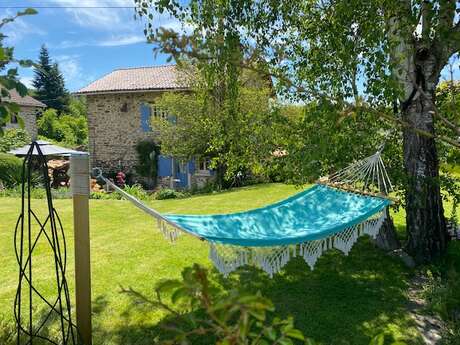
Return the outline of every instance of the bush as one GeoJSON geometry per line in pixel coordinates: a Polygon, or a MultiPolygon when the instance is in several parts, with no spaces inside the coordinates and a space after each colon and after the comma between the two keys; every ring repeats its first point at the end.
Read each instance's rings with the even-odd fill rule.
{"type": "Polygon", "coordinates": [[[118,193],[109,193],[101,191],[99,192],[91,192],[90,195],[90,199],[105,200],[121,200],[122,198],[120,194],[118,193]]]}
{"type": "Polygon", "coordinates": [[[124,191],[134,197],[140,200],[148,200],[150,197],[148,193],[138,184],[133,184],[135,185],[129,186],[128,185],[124,187],[124,191]]]}
{"type": "Polygon", "coordinates": [[[4,130],[4,135],[0,137],[0,151],[5,153],[13,149],[24,146],[31,143],[31,139],[26,130],[20,129],[12,128],[4,130]]]}
{"type": "Polygon", "coordinates": [[[179,198],[183,198],[187,196],[187,194],[182,192],[179,192],[168,188],[164,188],[157,191],[154,196],[156,200],[174,199],[179,198]]]}
{"type": "Polygon", "coordinates": [[[182,280],[166,280],[159,283],[155,289],[156,300],[151,300],[138,292],[131,289],[123,289],[122,292],[128,294],[134,298],[136,303],[142,303],[156,310],[160,310],[170,314],[167,322],[160,324],[164,329],[153,342],[157,344],[193,344],[199,342],[205,335],[209,343],[222,344],[284,344],[288,345],[301,344],[313,344],[315,343],[305,338],[301,331],[295,328],[293,318],[282,319],[275,316],[275,308],[272,302],[259,294],[252,295],[242,290],[232,290],[226,293],[212,283],[208,277],[208,271],[196,264],[183,270],[182,280]],[[183,312],[184,305],[188,307],[188,313],[183,312]]]}
{"type": "Polygon", "coordinates": [[[20,185],[22,181],[22,171],[23,163],[22,159],[16,157],[12,155],[6,154],[0,154],[0,180],[5,188],[9,188],[20,185]]]}
{"type": "Polygon", "coordinates": [[[74,147],[83,145],[87,143],[88,130],[86,117],[81,115],[64,114],[59,116],[56,110],[52,109],[47,109],[37,121],[38,129],[38,134],[47,138],[53,140],[66,146],[74,147]]]}

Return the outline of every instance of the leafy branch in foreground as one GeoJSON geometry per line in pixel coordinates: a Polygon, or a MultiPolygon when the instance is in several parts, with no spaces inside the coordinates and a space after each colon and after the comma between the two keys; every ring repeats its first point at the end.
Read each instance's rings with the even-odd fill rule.
{"type": "MultiPolygon", "coordinates": [[[[4,47],[3,42],[6,37],[8,37],[1,32],[5,25],[14,22],[18,17],[29,15],[33,15],[38,12],[32,8],[28,8],[23,11],[17,12],[14,16],[3,18],[0,22],[0,71],[4,71],[8,65],[15,64],[16,66],[7,69],[4,74],[0,75],[0,135],[4,134],[3,133],[2,127],[11,120],[11,116],[18,113],[20,109],[16,103],[10,101],[10,95],[9,90],[16,90],[22,97],[27,95],[28,91],[25,85],[18,80],[18,66],[27,68],[32,66],[33,62],[29,60],[18,59],[14,58],[14,47],[4,47]]],[[[22,126],[22,120],[18,118],[22,126]]]]}
{"type": "Polygon", "coordinates": [[[248,344],[257,345],[266,345],[315,344],[312,340],[306,339],[302,333],[294,327],[293,318],[283,319],[271,316],[275,309],[272,302],[259,294],[253,295],[236,290],[232,290],[224,294],[209,281],[207,270],[196,264],[192,267],[187,268],[182,272],[183,280],[166,280],[158,284],[155,290],[157,298],[153,301],[132,289],[122,289],[122,292],[130,295],[138,301],[167,312],[170,316],[161,326],[165,332],[156,343],[165,345],[174,344],[193,344],[202,336],[209,337],[211,343],[222,345],[248,344]],[[165,296],[170,296],[170,302],[165,302],[165,296]]]}

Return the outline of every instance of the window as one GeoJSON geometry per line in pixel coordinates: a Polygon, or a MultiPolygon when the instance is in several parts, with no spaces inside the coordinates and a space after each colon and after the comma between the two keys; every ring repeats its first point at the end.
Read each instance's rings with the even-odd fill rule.
{"type": "Polygon", "coordinates": [[[156,119],[168,119],[168,113],[165,108],[159,106],[155,104],[151,104],[152,116],[156,119]]]}
{"type": "Polygon", "coordinates": [[[11,124],[17,124],[18,122],[18,120],[17,115],[13,114],[11,116],[11,124]]]}
{"type": "Polygon", "coordinates": [[[211,170],[210,167],[210,160],[207,158],[201,158],[197,160],[198,164],[197,165],[198,169],[196,170],[203,171],[207,171],[211,170]]]}

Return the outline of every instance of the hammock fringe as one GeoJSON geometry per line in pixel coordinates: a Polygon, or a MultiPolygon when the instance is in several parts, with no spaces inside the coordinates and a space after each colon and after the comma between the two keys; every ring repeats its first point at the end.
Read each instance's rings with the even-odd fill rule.
{"type": "Polygon", "coordinates": [[[306,263],[313,270],[319,258],[328,250],[334,248],[348,255],[354,245],[361,236],[368,235],[375,240],[386,217],[386,211],[384,208],[380,213],[369,219],[363,222],[348,228],[334,235],[324,239],[309,241],[296,245],[291,245],[272,247],[250,247],[232,246],[210,242],[210,252],[209,257],[218,271],[226,277],[232,272],[241,267],[247,265],[255,265],[264,271],[272,278],[274,274],[279,273],[284,266],[289,262],[291,258],[301,256],[306,263]]]}

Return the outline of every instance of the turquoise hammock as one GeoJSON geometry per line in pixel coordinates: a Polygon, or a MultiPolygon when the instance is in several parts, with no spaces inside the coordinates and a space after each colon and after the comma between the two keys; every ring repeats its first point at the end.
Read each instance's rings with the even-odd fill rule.
{"type": "Polygon", "coordinates": [[[210,258],[218,270],[225,275],[244,265],[252,264],[264,270],[271,276],[279,271],[292,257],[301,256],[312,269],[320,256],[327,250],[333,248],[340,250],[347,255],[358,238],[365,234],[375,238],[386,216],[386,209],[392,202],[382,194],[374,192],[388,192],[392,187],[379,151],[373,155],[355,163],[333,175],[322,179],[311,187],[282,201],[264,207],[243,212],[218,215],[185,215],[161,214],[146,205],[117,186],[111,181],[102,176],[100,169],[94,169],[96,177],[100,178],[135,205],[158,220],[159,229],[170,241],[175,241],[182,231],[206,241],[210,243],[210,258]]]}
{"type": "Polygon", "coordinates": [[[316,184],[310,188],[289,198],[282,201],[265,207],[244,212],[228,214],[204,216],[200,215],[165,215],[165,218],[191,233],[209,241],[224,244],[243,246],[278,246],[294,244],[323,238],[337,233],[362,222],[371,216],[382,211],[391,202],[387,199],[360,195],[350,193],[324,185],[316,184]]]}

